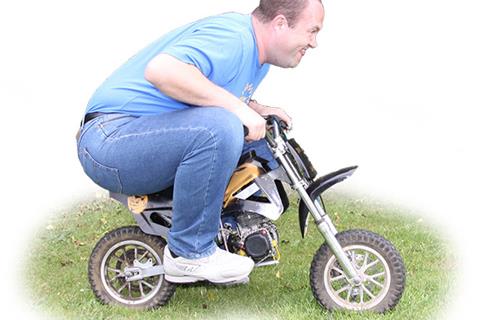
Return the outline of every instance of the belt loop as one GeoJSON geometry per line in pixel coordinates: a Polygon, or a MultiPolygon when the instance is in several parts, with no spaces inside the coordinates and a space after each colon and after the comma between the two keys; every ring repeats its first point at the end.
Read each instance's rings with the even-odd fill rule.
{"type": "Polygon", "coordinates": [[[76,140],[78,144],[78,141],[82,131],[83,131],[83,128],[85,124],[86,114],[84,114],[81,120],[80,127],[77,132],[76,136],[76,140]]]}
{"type": "Polygon", "coordinates": [[[85,114],[82,118],[79,129],[78,130],[75,136],[77,144],[78,144],[79,138],[83,129],[85,120],[85,114]]]}
{"type": "Polygon", "coordinates": [[[84,114],[81,120],[80,127],[80,131],[82,130],[85,124],[85,122],[86,114],[84,114]]]}

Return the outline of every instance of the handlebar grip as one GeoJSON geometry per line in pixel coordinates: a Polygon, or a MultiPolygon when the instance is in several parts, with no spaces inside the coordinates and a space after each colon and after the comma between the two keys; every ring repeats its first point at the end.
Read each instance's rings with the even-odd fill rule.
{"type": "Polygon", "coordinates": [[[275,122],[283,129],[288,129],[288,126],[286,122],[282,120],[281,119],[281,118],[275,115],[269,115],[266,117],[267,123],[272,124],[270,123],[275,122]]]}

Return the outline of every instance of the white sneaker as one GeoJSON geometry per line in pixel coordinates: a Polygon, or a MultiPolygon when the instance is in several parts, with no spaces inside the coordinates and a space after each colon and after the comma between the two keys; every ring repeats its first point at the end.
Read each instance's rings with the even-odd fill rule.
{"type": "Polygon", "coordinates": [[[181,257],[173,258],[167,244],[164,250],[164,261],[165,279],[170,282],[177,283],[189,283],[206,280],[213,283],[224,284],[243,283],[248,282],[248,276],[254,267],[254,263],[252,259],[225,251],[217,247],[215,252],[211,255],[207,257],[196,259],[188,259],[181,257]]]}

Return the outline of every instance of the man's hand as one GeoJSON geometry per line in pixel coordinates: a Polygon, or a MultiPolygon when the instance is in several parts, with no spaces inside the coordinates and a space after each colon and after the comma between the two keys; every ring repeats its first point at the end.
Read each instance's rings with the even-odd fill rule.
{"type": "Polygon", "coordinates": [[[291,117],[283,110],[284,109],[271,107],[264,105],[260,104],[254,100],[250,100],[249,105],[250,107],[263,117],[265,117],[269,115],[275,115],[277,116],[286,123],[289,129],[293,128],[292,127],[292,121],[291,117]]]}
{"type": "Polygon", "coordinates": [[[244,104],[244,107],[239,107],[233,111],[239,118],[244,125],[248,128],[249,132],[245,139],[248,141],[256,141],[261,139],[265,137],[266,131],[266,121],[263,117],[253,110],[244,104]]]}

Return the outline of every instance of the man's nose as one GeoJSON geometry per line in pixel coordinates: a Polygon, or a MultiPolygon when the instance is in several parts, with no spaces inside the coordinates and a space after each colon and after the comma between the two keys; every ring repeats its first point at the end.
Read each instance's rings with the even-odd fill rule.
{"type": "Polygon", "coordinates": [[[309,46],[312,48],[316,48],[317,46],[317,42],[316,35],[312,37],[309,42],[309,46]]]}

